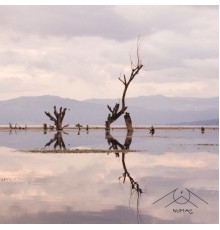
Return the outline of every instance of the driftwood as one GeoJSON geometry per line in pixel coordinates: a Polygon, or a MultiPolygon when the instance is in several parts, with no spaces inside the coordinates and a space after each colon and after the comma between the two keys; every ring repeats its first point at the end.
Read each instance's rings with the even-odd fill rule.
{"type": "Polygon", "coordinates": [[[23,127],[16,123],[14,127],[13,126],[9,121],[9,128],[12,129],[27,129],[27,126],[26,123],[24,127],[23,127]]]}

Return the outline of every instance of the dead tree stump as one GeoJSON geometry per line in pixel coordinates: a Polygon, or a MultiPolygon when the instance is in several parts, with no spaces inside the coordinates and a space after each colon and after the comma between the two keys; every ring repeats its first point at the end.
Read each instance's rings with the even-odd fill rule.
{"type": "Polygon", "coordinates": [[[52,122],[53,120],[55,127],[56,125],[56,130],[62,130],[66,127],[69,125],[67,125],[63,126],[62,124],[67,108],[62,109],[62,107],[60,107],[59,112],[57,110],[55,105],[54,107],[54,115],[56,116],[53,116],[48,112],[45,111],[45,114],[49,117],[52,122]]]}

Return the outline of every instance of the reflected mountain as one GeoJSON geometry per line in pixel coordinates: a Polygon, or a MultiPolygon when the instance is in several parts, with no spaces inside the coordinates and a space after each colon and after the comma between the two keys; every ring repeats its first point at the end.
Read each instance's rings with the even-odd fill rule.
{"type": "Polygon", "coordinates": [[[127,168],[125,159],[126,153],[126,152],[120,150],[129,150],[132,140],[133,131],[127,131],[127,134],[125,139],[124,144],[122,144],[110,134],[110,131],[106,131],[106,137],[107,141],[110,146],[109,149],[119,150],[119,151],[115,153],[116,155],[116,157],[120,157],[120,152],[121,152],[123,171],[124,169],[123,175],[118,178],[120,182],[121,178],[124,184],[126,180],[126,177],[129,181],[131,185],[130,192],[129,207],[131,202],[132,197],[136,195],[136,199],[137,199],[136,203],[137,215],[137,220],[139,224],[141,219],[140,214],[139,207],[141,195],[143,192],[138,183],[139,182],[136,182],[130,174],[127,168]]]}

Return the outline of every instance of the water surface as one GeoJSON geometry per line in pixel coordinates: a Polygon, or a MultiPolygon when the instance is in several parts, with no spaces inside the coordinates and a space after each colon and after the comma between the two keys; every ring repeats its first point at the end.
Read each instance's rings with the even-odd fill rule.
{"type": "MultiPolygon", "coordinates": [[[[121,149],[120,146],[126,142],[131,150],[142,150],[140,151],[123,153],[119,151],[115,153],[78,153],[71,154],[55,153],[34,153],[18,151],[25,149],[53,149],[56,142],[55,136],[57,132],[49,132],[31,131],[0,132],[0,199],[1,205],[0,210],[0,223],[135,223],[151,224],[156,223],[218,223],[219,209],[218,172],[219,168],[218,159],[218,130],[208,130],[203,134],[198,130],[158,130],[152,138],[147,131],[135,131],[130,139],[126,139],[126,131],[111,131],[111,137],[106,137],[103,130],[91,130],[88,134],[84,131],[79,133],[75,131],[61,134],[66,148],[89,148],[107,149],[111,147],[121,149]]],[[[61,147],[57,145],[57,150],[61,147]]]]}

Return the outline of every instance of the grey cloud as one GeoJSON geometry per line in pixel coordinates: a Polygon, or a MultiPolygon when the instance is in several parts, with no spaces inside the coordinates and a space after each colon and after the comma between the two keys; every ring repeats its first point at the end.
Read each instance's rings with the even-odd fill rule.
{"type": "Polygon", "coordinates": [[[160,30],[177,30],[181,33],[192,31],[194,25],[201,27],[205,24],[218,29],[217,25],[212,23],[218,13],[217,7],[208,8],[204,6],[196,7],[193,8],[189,6],[1,6],[0,11],[0,21],[3,28],[12,27],[10,28],[25,33],[35,33],[44,36],[50,35],[59,36],[100,36],[105,38],[109,38],[122,41],[135,38],[139,35],[147,36],[160,30]]]}
{"type": "MultiPolygon", "coordinates": [[[[30,89],[34,79],[34,87],[42,91],[41,81],[45,84],[45,90],[49,85],[52,92],[63,96],[63,86],[69,92],[68,96],[75,92],[72,97],[79,99],[77,88],[84,88],[84,99],[90,97],[107,97],[117,95],[120,88],[114,87],[115,94],[111,96],[109,90],[117,81],[117,77],[121,74],[129,74],[130,66],[129,56],[131,50],[135,52],[137,38],[139,33],[143,39],[140,52],[143,59],[145,72],[141,72],[141,78],[137,78],[135,82],[153,82],[157,83],[166,82],[172,82],[201,81],[210,86],[213,80],[218,82],[218,7],[198,6],[0,6],[0,30],[1,40],[0,55],[1,79],[8,79],[14,77],[25,80],[25,84],[22,90],[25,94],[25,86],[30,89]],[[61,81],[62,85],[57,86],[56,81],[61,81]]],[[[158,94],[160,90],[158,86],[158,94]]]]}
{"type": "MultiPolygon", "coordinates": [[[[66,206],[66,210],[62,211],[53,211],[51,212],[41,211],[35,214],[24,214],[18,215],[12,219],[0,217],[2,223],[25,224],[34,224],[32,223],[39,224],[130,224],[138,224],[137,218],[134,212],[130,209],[124,206],[118,206],[111,210],[107,209],[100,212],[93,212],[85,211],[87,212],[77,211],[72,211],[72,207],[66,206]]],[[[165,219],[155,217],[151,215],[145,214],[141,214],[141,219],[144,219],[141,223],[145,224],[162,223],[166,224],[171,223],[192,223],[192,221],[185,217],[179,219],[169,220],[163,220],[165,219]]],[[[13,207],[15,210],[20,209],[17,207],[13,207]]],[[[21,208],[19,211],[21,212],[21,208]]]]}
{"type": "Polygon", "coordinates": [[[10,27],[13,29],[27,34],[32,33],[38,34],[44,36],[50,35],[59,36],[98,36],[120,40],[125,40],[137,36],[139,28],[133,27],[131,30],[131,25],[126,23],[121,17],[113,12],[113,7],[109,6],[51,6],[8,6],[2,6],[0,9],[0,20],[3,28],[10,27]],[[132,29],[133,33],[129,33],[132,29]]]}

